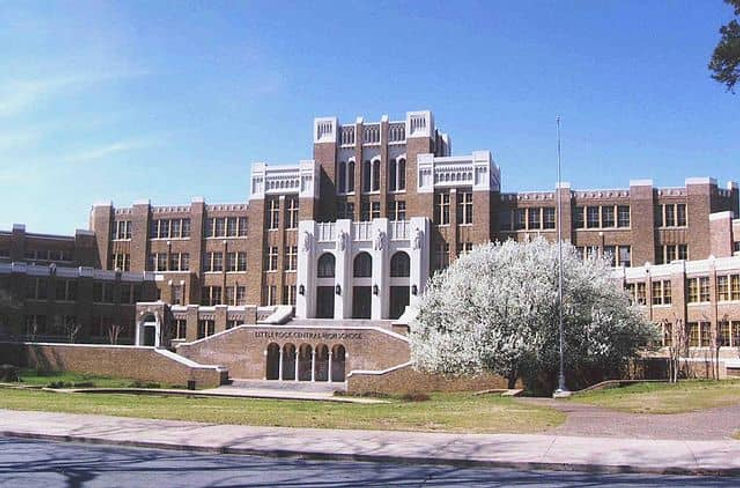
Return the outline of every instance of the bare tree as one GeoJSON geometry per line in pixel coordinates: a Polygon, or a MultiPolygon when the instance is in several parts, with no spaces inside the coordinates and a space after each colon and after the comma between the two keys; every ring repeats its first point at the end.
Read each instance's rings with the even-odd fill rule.
{"type": "Polygon", "coordinates": [[[70,343],[75,343],[78,335],[82,327],[79,321],[74,317],[65,317],[63,321],[63,329],[66,337],[70,343]]]}
{"type": "Polygon", "coordinates": [[[669,354],[669,380],[674,383],[678,382],[681,369],[681,358],[688,355],[688,336],[685,324],[677,315],[674,315],[674,323],[670,324],[668,321],[664,321],[664,326],[669,324],[671,328],[670,333],[671,340],[668,348],[669,354]]]}
{"type": "Polygon", "coordinates": [[[123,328],[119,324],[115,323],[111,323],[107,330],[107,334],[109,342],[112,346],[118,344],[118,340],[123,328]]]}

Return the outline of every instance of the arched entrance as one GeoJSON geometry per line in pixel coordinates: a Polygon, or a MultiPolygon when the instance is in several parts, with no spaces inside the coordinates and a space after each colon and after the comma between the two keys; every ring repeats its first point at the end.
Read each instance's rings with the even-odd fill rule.
{"type": "Polygon", "coordinates": [[[308,344],[303,344],[299,347],[298,362],[298,381],[311,381],[312,377],[312,347],[308,344]]]}
{"type": "Polygon", "coordinates": [[[160,323],[157,317],[152,313],[145,313],[137,323],[136,331],[135,344],[138,346],[159,347],[160,343],[160,323]]]}
{"type": "Polygon", "coordinates": [[[280,348],[278,344],[274,343],[270,343],[267,347],[266,354],[266,373],[265,378],[268,380],[278,380],[280,376],[280,348]]]}
{"type": "Polygon", "coordinates": [[[331,352],[331,366],[330,364],[331,372],[330,381],[337,382],[341,382],[345,381],[346,350],[344,346],[340,344],[333,346],[331,352]]]}
{"type": "Polygon", "coordinates": [[[294,345],[290,343],[283,345],[282,359],[282,380],[296,380],[296,349],[294,345]]]}
{"type": "MultiPolygon", "coordinates": [[[[398,319],[403,313],[410,300],[410,289],[408,285],[402,286],[398,284],[390,287],[390,303],[389,314],[391,319],[398,319]]],[[[409,278],[410,274],[410,257],[405,251],[398,251],[392,257],[390,263],[390,272],[391,278],[409,278]]]]}
{"type": "MultiPolygon", "coordinates": [[[[334,314],[334,305],[335,299],[334,286],[317,286],[316,303],[316,318],[333,318],[334,314]]],[[[335,274],[336,260],[333,254],[328,252],[321,255],[318,260],[317,267],[317,278],[334,278],[335,274]]]]}
{"type": "Polygon", "coordinates": [[[315,350],[314,373],[315,381],[328,381],[329,363],[329,350],[326,344],[320,344],[316,346],[315,350]]]}

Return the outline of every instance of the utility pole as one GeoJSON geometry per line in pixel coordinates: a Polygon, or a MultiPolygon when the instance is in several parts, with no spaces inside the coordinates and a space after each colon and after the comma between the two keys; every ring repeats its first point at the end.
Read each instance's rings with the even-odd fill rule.
{"type": "Polygon", "coordinates": [[[559,324],[559,369],[558,388],[553,394],[554,398],[566,397],[571,396],[565,384],[564,363],[564,337],[563,314],[563,261],[562,238],[562,205],[561,188],[562,184],[561,173],[561,150],[560,127],[560,116],[556,115],[557,135],[557,229],[558,251],[559,258],[558,263],[559,276],[558,277],[558,302],[559,324]]]}

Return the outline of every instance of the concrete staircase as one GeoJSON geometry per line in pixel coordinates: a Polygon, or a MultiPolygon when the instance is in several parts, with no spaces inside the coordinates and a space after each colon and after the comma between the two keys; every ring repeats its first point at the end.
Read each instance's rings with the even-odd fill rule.
{"type": "Polygon", "coordinates": [[[233,388],[238,388],[258,390],[292,391],[318,393],[332,393],[336,391],[346,391],[346,386],[344,382],[335,382],[331,383],[325,382],[293,381],[261,380],[237,379],[232,379],[229,386],[233,388]]]}

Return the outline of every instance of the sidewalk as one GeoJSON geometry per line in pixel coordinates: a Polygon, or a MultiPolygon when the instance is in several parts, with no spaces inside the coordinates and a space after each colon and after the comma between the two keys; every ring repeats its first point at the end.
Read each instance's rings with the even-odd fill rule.
{"type": "Polygon", "coordinates": [[[601,472],[636,472],[740,476],[740,441],[687,441],[591,438],[547,435],[414,433],[408,432],[306,429],[220,425],[174,421],[72,414],[0,410],[0,436],[12,436],[195,451],[274,456],[297,456],[316,459],[351,460],[503,467],[522,469],[547,469],[601,472]]]}

